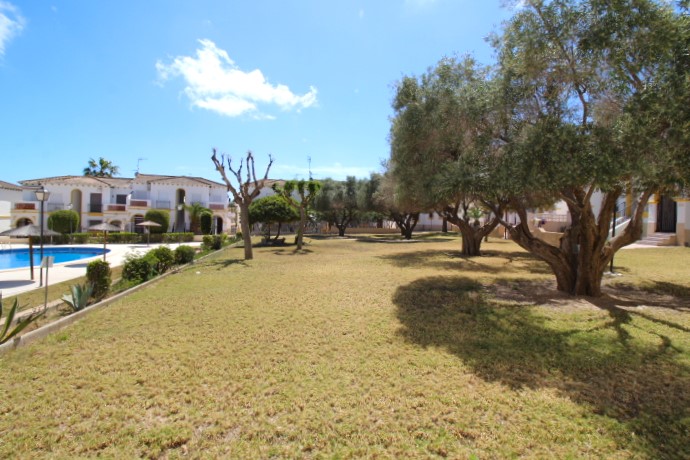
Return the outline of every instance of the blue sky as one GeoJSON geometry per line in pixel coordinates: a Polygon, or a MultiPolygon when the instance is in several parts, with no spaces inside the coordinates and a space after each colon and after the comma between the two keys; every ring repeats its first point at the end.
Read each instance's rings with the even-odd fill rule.
{"type": "Polygon", "coordinates": [[[368,176],[389,154],[388,135],[393,86],[404,75],[419,75],[444,56],[471,53],[484,63],[492,61],[493,52],[484,39],[512,13],[500,5],[502,0],[304,0],[284,1],[196,0],[76,1],[0,0],[0,179],[11,182],[48,176],[80,174],[90,157],[104,157],[120,167],[122,177],[131,177],[138,166],[142,173],[200,176],[221,181],[210,160],[213,146],[237,160],[249,149],[254,152],[258,168],[263,172],[269,153],[276,159],[269,177],[289,179],[307,177],[309,157],[314,177],[368,176]]]}

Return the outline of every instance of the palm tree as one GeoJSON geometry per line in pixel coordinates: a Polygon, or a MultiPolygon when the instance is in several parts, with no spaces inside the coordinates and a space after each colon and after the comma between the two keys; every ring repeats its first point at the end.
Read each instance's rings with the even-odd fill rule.
{"type": "Polygon", "coordinates": [[[186,205],[185,208],[189,213],[190,217],[190,230],[195,234],[201,234],[200,227],[201,215],[205,212],[211,212],[208,208],[204,207],[201,203],[195,202],[190,205],[186,205]]]}
{"type": "Polygon", "coordinates": [[[115,165],[111,162],[100,156],[98,162],[91,158],[89,159],[87,167],[83,170],[83,176],[102,177],[112,177],[119,174],[119,167],[115,165]]]}

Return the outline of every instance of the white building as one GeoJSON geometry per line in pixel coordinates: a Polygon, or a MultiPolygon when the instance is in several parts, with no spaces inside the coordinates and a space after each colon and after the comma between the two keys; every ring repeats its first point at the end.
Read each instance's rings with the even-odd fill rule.
{"type": "Polygon", "coordinates": [[[138,174],[133,178],[109,178],[85,176],[61,176],[19,181],[23,186],[22,198],[14,202],[11,216],[13,227],[30,223],[39,224],[40,201],[35,197],[35,189],[43,187],[51,193],[44,207],[46,215],[56,210],[71,209],[80,214],[80,231],[84,231],[90,226],[105,222],[120,227],[122,231],[143,232],[142,227],[135,225],[143,220],[147,211],[151,209],[167,210],[170,214],[170,227],[165,232],[190,231],[189,213],[184,206],[199,203],[213,212],[213,233],[233,233],[237,227],[237,219],[233,207],[229,206],[226,188],[224,184],[197,177],[138,174]]]}
{"type": "Polygon", "coordinates": [[[21,200],[22,196],[22,189],[20,186],[9,183],[8,182],[0,181],[0,232],[11,229],[12,227],[12,212],[13,204],[21,200]]]}

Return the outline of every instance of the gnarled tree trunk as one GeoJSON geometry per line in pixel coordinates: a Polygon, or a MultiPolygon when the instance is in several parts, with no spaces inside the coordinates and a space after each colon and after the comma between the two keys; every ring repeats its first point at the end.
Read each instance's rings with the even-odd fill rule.
{"type": "MultiPolygon", "coordinates": [[[[465,256],[477,256],[481,255],[481,244],[485,237],[489,235],[497,226],[501,221],[500,216],[504,206],[500,203],[496,208],[493,217],[483,225],[475,226],[468,220],[459,216],[459,210],[460,204],[458,203],[452,206],[447,206],[440,212],[444,219],[458,227],[462,237],[462,254],[465,256]]],[[[467,211],[465,208],[465,215],[467,211]]]]}
{"type": "Polygon", "coordinates": [[[581,190],[568,191],[561,194],[566,198],[572,222],[561,237],[559,246],[555,246],[535,237],[529,229],[526,208],[520,205],[515,206],[522,222],[516,225],[511,225],[506,222],[501,222],[509,229],[512,239],[522,247],[547,263],[556,276],[558,290],[573,295],[600,296],[603,275],[615,252],[639,239],[642,233],[642,219],[645,207],[653,190],[644,191],[638,198],[636,209],[627,226],[620,234],[609,240],[608,236],[614,212],[616,200],[621,195],[621,188],[605,193],[599,215],[595,217],[590,202],[592,193],[581,190]]]}

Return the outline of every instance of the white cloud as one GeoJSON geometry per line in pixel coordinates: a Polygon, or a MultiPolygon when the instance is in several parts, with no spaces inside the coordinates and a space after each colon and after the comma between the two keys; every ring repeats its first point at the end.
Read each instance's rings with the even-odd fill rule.
{"type": "Polygon", "coordinates": [[[0,0],[0,57],[4,55],[6,47],[10,40],[20,33],[23,29],[26,22],[19,12],[18,8],[11,4],[0,0]]]}
{"type": "Polygon", "coordinates": [[[225,116],[234,117],[247,114],[259,119],[272,119],[276,117],[262,113],[259,109],[259,105],[276,106],[283,110],[299,110],[317,105],[317,89],[311,85],[308,92],[302,95],[295,94],[285,84],[272,85],[258,68],[247,72],[240,69],[230,57],[226,51],[219,48],[210,40],[199,40],[201,48],[197,49],[195,56],[177,56],[168,65],[158,60],[156,67],[160,80],[164,81],[180,75],[187,83],[184,92],[194,106],[213,111],[225,116]]]}
{"type": "MultiPolygon", "coordinates": [[[[371,168],[352,166],[344,166],[338,162],[332,165],[311,167],[312,176],[316,179],[323,179],[329,177],[338,180],[342,180],[349,176],[355,176],[360,178],[369,177],[370,173],[375,170],[371,168]]],[[[275,164],[272,170],[278,173],[277,175],[283,178],[288,179],[294,176],[308,178],[309,176],[309,168],[290,165],[275,164]]]]}

